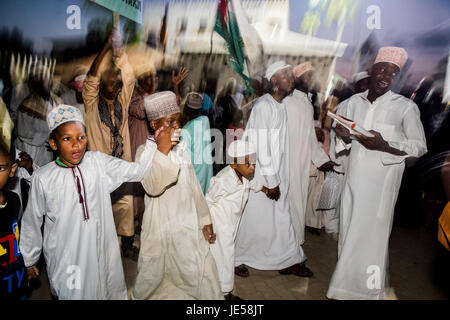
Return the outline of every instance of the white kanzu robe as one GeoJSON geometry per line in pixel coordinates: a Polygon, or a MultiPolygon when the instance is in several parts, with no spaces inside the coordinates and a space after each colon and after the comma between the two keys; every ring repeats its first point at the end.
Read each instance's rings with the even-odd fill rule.
{"type": "Polygon", "coordinates": [[[346,146],[341,139],[337,138],[335,151],[339,152],[339,145],[350,149],[345,181],[340,206],[340,230],[338,250],[338,261],[327,294],[328,299],[383,299],[388,292],[389,286],[386,280],[388,268],[388,244],[392,225],[394,209],[405,165],[404,160],[408,157],[419,157],[427,152],[425,137],[418,108],[412,101],[390,91],[371,103],[367,99],[368,91],[354,95],[339,106],[339,114],[353,120],[365,129],[378,131],[391,146],[408,153],[403,157],[384,152],[368,150],[355,140],[346,146]]]}
{"type": "Polygon", "coordinates": [[[285,107],[284,103],[279,103],[269,94],[265,94],[255,103],[242,139],[250,141],[255,147],[257,152],[257,158],[254,178],[261,184],[270,189],[279,186],[280,190],[280,197],[278,201],[271,200],[263,193],[250,192],[249,199],[243,214],[236,238],[235,253],[235,266],[243,264],[262,270],[279,270],[307,260],[297,240],[290,216],[288,195],[289,187],[289,140],[285,107]]]}
{"type": "Polygon", "coordinates": [[[126,299],[127,293],[120,252],[112,211],[110,193],[124,182],[140,181],[150,169],[156,146],[148,143],[145,150],[135,164],[95,151],[86,153],[81,163],[75,170],[59,166],[53,161],[39,169],[33,174],[28,204],[23,216],[21,231],[20,247],[26,267],[37,264],[43,247],[43,249],[50,286],[52,293],[62,300],[69,299],[126,299]],[[87,207],[88,220],[84,220],[83,205],[80,201],[74,174],[79,178],[81,191],[87,207]],[[44,219],[44,233],[42,239],[41,226],[44,219]]]}
{"type": "Polygon", "coordinates": [[[235,171],[231,166],[227,166],[211,179],[209,188],[206,195],[206,199],[217,238],[215,243],[210,245],[211,252],[216,262],[223,293],[227,293],[232,291],[234,286],[234,241],[241,217],[243,211],[248,199],[250,189],[256,192],[262,191],[262,187],[254,178],[250,181],[243,177],[241,183],[235,171]]]}
{"type": "Polygon", "coordinates": [[[299,90],[295,90],[291,96],[286,97],[284,101],[286,106],[289,134],[289,146],[290,166],[289,171],[290,175],[289,198],[292,223],[299,243],[304,244],[305,219],[311,162],[318,168],[330,160],[328,156],[322,148],[317,140],[314,127],[314,108],[308,98],[307,94],[299,90]]]}
{"type": "MultiPolygon", "coordinates": [[[[224,299],[220,287],[219,278],[215,262],[210,252],[209,243],[204,237],[202,229],[205,225],[211,224],[210,213],[205,199],[191,162],[191,157],[184,142],[181,142],[171,150],[167,156],[157,151],[154,158],[152,168],[142,182],[143,187],[147,193],[145,197],[145,209],[142,226],[141,237],[141,245],[138,263],[138,273],[131,296],[132,299],[159,299],[163,300],[208,299],[224,299]]],[[[139,147],[137,153],[141,152],[139,147]]]]}

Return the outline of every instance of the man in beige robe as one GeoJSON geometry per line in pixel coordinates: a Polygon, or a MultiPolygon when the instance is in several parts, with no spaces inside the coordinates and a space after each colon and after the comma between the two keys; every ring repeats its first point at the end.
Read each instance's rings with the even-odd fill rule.
{"type": "MultiPolygon", "coordinates": [[[[99,151],[132,162],[128,122],[128,110],[135,83],[134,73],[128,61],[127,55],[123,52],[118,56],[113,58],[114,66],[100,74],[99,67],[112,44],[112,33],[105,44],[101,52],[97,55],[85,80],[83,88],[83,98],[86,112],[85,119],[87,131],[89,138],[88,151],[99,151]]],[[[138,250],[132,245],[134,240],[134,223],[132,189],[130,184],[122,184],[112,195],[114,218],[118,235],[122,236],[122,250],[124,256],[137,260],[138,250]]]]}

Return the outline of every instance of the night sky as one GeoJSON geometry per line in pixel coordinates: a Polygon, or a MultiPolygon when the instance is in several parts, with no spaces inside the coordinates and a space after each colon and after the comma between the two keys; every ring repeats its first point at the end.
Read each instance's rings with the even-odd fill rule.
{"type": "MultiPolygon", "coordinates": [[[[411,80],[417,81],[425,75],[433,73],[438,61],[448,54],[450,46],[450,0],[359,0],[359,8],[354,20],[346,23],[342,40],[349,45],[343,58],[338,59],[337,72],[346,77],[350,77],[350,64],[354,49],[363,43],[371,32],[366,26],[366,21],[369,15],[365,9],[370,5],[376,5],[380,7],[381,17],[381,29],[372,31],[381,45],[391,45],[404,46],[413,62],[411,71],[413,75],[411,80]]],[[[86,35],[88,22],[95,17],[111,17],[110,11],[87,0],[16,0],[12,1],[0,0],[0,28],[5,27],[11,29],[15,26],[21,30],[24,37],[34,41],[34,50],[39,53],[48,53],[52,50],[49,38],[55,38],[86,35]],[[66,20],[68,16],[65,9],[72,4],[78,5],[81,9],[81,30],[68,30],[66,26],[66,20]]],[[[306,0],[290,0],[290,27],[292,31],[300,32],[301,21],[310,1],[306,0]]],[[[327,26],[323,14],[321,25],[316,36],[332,40],[336,39],[336,25],[327,26]]]]}

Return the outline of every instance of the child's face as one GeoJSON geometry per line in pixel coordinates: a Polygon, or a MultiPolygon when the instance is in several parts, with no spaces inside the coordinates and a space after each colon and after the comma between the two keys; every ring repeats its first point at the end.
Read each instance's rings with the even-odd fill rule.
{"type": "Polygon", "coordinates": [[[171,127],[172,128],[179,129],[180,127],[179,118],[180,120],[180,113],[175,113],[165,117],[155,120],[150,121],[150,125],[155,132],[158,129],[163,126],[167,128],[171,127]]]}
{"type": "Polygon", "coordinates": [[[237,163],[235,163],[231,164],[231,167],[248,180],[252,180],[254,176],[256,159],[256,154],[250,154],[252,155],[247,155],[244,160],[244,162],[242,158],[238,159],[237,163]]]}
{"type": "Polygon", "coordinates": [[[56,129],[55,139],[50,139],[49,142],[50,146],[54,151],[58,151],[61,161],[69,167],[73,167],[79,164],[84,156],[86,148],[87,141],[87,137],[83,126],[80,122],[74,121],[65,123],[56,129]]]}
{"type": "Polygon", "coordinates": [[[17,168],[17,164],[11,162],[9,155],[0,153],[0,191],[3,190],[3,189],[7,182],[9,177],[13,177],[16,169],[17,168]]]}

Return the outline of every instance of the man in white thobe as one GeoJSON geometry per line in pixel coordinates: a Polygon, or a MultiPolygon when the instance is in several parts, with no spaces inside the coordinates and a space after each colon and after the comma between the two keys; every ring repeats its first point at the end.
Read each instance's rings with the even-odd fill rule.
{"type": "Polygon", "coordinates": [[[389,90],[401,68],[407,60],[407,54],[404,49],[395,47],[383,47],[379,51],[374,64],[368,72],[371,76],[369,90],[353,96],[339,105],[339,114],[354,121],[358,125],[370,131],[375,137],[369,137],[358,134],[353,134],[338,124],[335,129],[338,138],[336,149],[350,149],[345,181],[340,206],[341,219],[338,252],[338,261],[327,294],[329,299],[385,299],[390,297],[388,278],[388,244],[392,225],[394,209],[407,157],[419,157],[427,152],[424,132],[420,119],[419,111],[415,103],[389,90]]]}
{"type": "Polygon", "coordinates": [[[243,270],[241,265],[245,265],[262,270],[278,270],[283,274],[294,274],[300,276],[312,276],[312,272],[304,265],[306,257],[297,239],[292,223],[289,208],[288,192],[289,188],[289,139],[288,135],[286,111],[283,99],[292,93],[294,82],[292,69],[282,61],[269,65],[265,76],[271,84],[271,92],[259,98],[253,108],[242,139],[251,142],[256,149],[257,157],[255,172],[255,179],[269,189],[268,193],[269,199],[262,193],[250,192],[249,199],[243,214],[236,239],[235,254],[235,264],[238,274],[249,274],[243,270]]]}
{"type": "Polygon", "coordinates": [[[313,106],[308,98],[308,93],[313,85],[312,76],[313,68],[309,62],[306,62],[294,67],[295,87],[293,94],[285,98],[285,102],[288,122],[290,169],[289,167],[290,179],[290,183],[288,195],[290,204],[290,211],[292,222],[297,238],[299,244],[304,244],[305,217],[308,192],[309,179],[311,162],[320,170],[325,171],[333,168],[333,164],[317,140],[314,127],[314,120],[313,116],[314,110],[313,106]]]}

